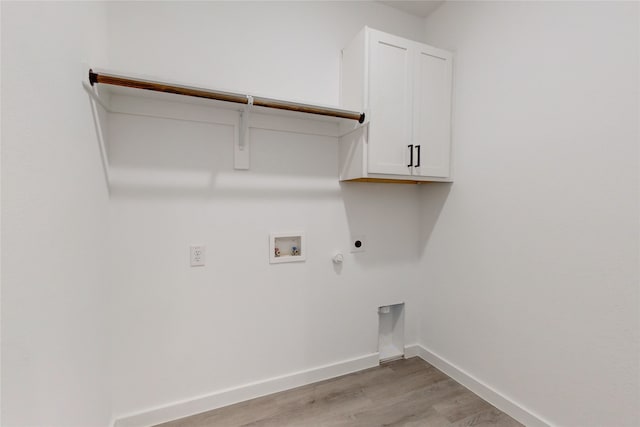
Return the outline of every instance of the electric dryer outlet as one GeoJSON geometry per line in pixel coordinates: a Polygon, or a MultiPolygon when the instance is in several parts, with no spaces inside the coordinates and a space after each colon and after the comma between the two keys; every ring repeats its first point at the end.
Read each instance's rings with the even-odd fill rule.
{"type": "Polygon", "coordinates": [[[365,252],[366,248],[366,239],[364,235],[353,235],[351,239],[351,253],[364,252],[365,252]]]}

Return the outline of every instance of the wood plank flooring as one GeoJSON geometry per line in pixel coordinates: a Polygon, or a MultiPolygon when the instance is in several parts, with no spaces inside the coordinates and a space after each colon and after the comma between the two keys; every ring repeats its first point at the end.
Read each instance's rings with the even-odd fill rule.
{"type": "Polygon", "coordinates": [[[364,427],[381,426],[442,427],[483,426],[514,427],[523,426],[421,359],[416,357],[409,359],[402,359],[362,371],[228,406],[160,425],[162,427],[202,427],[219,426],[224,427],[247,426],[275,427],[286,426],[350,426],[364,427]]]}

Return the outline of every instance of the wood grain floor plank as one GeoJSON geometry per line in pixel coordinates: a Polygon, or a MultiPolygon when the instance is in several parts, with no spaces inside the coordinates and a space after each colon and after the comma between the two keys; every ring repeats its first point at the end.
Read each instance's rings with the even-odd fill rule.
{"type": "Polygon", "coordinates": [[[453,423],[457,422],[471,416],[490,410],[492,406],[474,394],[469,392],[460,395],[452,399],[446,399],[433,405],[433,408],[441,415],[453,423]]]}
{"type": "Polygon", "coordinates": [[[520,427],[522,425],[502,412],[493,407],[490,409],[465,418],[455,423],[451,424],[451,427],[493,427],[497,426],[504,427],[520,427]]]}
{"type": "Polygon", "coordinates": [[[443,373],[419,358],[397,360],[351,374],[254,399],[163,424],[156,427],[320,427],[365,427],[388,426],[419,427],[523,427],[518,422],[489,404],[443,373]]]}

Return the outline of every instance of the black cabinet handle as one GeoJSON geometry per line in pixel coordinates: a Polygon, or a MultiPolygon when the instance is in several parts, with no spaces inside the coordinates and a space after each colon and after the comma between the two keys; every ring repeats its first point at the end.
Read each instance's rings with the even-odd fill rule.
{"type": "Polygon", "coordinates": [[[406,166],[408,167],[412,167],[413,165],[413,145],[411,144],[412,145],[408,145],[408,147],[410,151],[410,160],[408,165],[406,166]]]}
{"type": "Polygon", "coordinates": [[[420,167],[421,155],[420,145],[416,145],[415,147],[417,150],[417,163],[413,166],[417,167],[420,167]]]}

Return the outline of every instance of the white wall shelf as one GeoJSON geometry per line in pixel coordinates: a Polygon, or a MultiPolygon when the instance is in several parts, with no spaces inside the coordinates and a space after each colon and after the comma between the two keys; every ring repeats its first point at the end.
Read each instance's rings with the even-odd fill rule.
{"type": "Polygon", "coordinates": [[[96,84],[104,84],[187,96],[246,105],[318,115],[353,120],[363,123],[365,119],[365,114],[360,112],[314,104],[309,104],[250,95],[183,85],[167,82],[136,78],[135,77],[103,72],[95,72],[90,68],[89,73],[89,81],[92,86],[96,84]]]}
{"type": "MultiPolygon", "coordinates": [[[[310,119],[327,125],[322,131],[314,130],[309,133],[317,133],[338,136],[359,126],[365,119],[364,113],[334,107],[289,101],[205,88],[108,72],[95,72],[90,68],[88,76],[91,87],[85,83],[85,87],[94,100],[109,112],[127,113],[128,111],[114,108],[111,101],[114,96],[142,97],[168,101],[183,101],[189,99],[189,103],[204,105],[225,110],[233,110],[239,119],[223,123],[235,125],[234,140],[234,169],[249,169],[250,147],[249,128],[261,123],[270,122],[267,127],[281,129],[288,119],[310,119]],[[99,84],[101,90],[95,90],[99,84]]],[[[131,114],[158,116],[152,109],[139,109],[131,114]]],[[[170,113],[170,118],[187,119],[182,117],[174,111],[170,113]]],[[[168,111],[165,107],[164,111],[165,117],[168,111]]],[[[300,125],[294,131],[300,131],[300,125]]],[[[283,130],[288,130],[286,123],[283,130]]]]}

